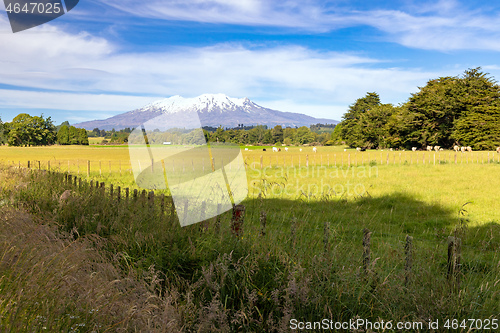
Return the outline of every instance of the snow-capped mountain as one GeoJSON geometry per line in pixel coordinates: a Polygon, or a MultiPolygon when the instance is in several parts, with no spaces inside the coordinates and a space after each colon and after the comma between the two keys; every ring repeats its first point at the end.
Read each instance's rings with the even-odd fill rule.
{"type": "Polygon", "coordinates": [[[248,98],[243,98],[239,99],[235,98],[231,98],[223,94],[205,94],[194,98],[184,98],[178,95],[154,102],[136,111],[141,112],[152,110],[158,110],[165,113],[171,113],[180,112],[188,110],[202,113],[221,112],[233,112],[242,111],[250,113],[252,108],[263,108],[250,101],[248,98]]]}
{"type": "MultiPolygon", "coordinates": [[[[254,125],[265,125],[272,127],[278,125],[295,127],[306,126],[318,123],[338,123],[338,121],[329,119],[320,119],[297,113],[277,111],[260,106],[256,104],[247,98],[231,98],[223,94],[205,94],[192,98],[184,98],[180,96],[175,96],[154,102],[139,109],[128,112],[103,120],[97,120],[79,123],[74,126],[91,130],[96,128],[109,130],[113,128],[117,130],[128,127],[133,128],[139,126],[147,121],[156,117],[162,114],[171,114],[196,112],[199,117],[201,126],[208,126],[217,127],[220,125],[224,127],[237,127],[240,123],[245,126],[254,125]]],[[[178,127],[184,127],[182,123],[178,127]]]]}

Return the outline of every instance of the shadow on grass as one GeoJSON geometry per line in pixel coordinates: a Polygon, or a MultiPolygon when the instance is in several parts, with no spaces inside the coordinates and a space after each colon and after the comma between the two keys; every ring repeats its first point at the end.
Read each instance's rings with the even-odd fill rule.
{"type": "Polygon", "coordinates": [[[181,228],[167,205],[162,213],[157,205],[152,208],[141,198],[118,201],[85,184],[80,188],[66,184],[56,175],[16,175],[25,185],[4,190],[0,199],[9,200],[11,205],[25,209],[35,216],[43,216],[77,238],[97,235],[103,239],[105,254],[116,257],[122,270],[133,269],[142,274],[152,267],[162,273],[162,290],[175,290],[181,294],[178,306],[184,306],[186,326],[199,331],[237,331],[278,332],[286,331],[290,315],[306,320],[325,318],[344,320],[357,316],[374,320],[380,318],[399,320],[454,317],[458,319],[481,315],[484,319],[499,309],[499,295],[493,287],[499,275],[497,268],[500,228],[496,222],[478,227],[464,228],[467,219],[452,209],[420,201],[401,192],[379,197],[366,196],[353,199],[326,198],[322,200],[248,199],[243,202],[246,207],[244,233],[238,238],[232,234],[230,226],[231,212],[222,213],[220,231],[216,230],[214,218],[209,221],[207,231],[198,224],[181,228]],[[463,288],[469,291],[456,295],[446,282],[446,239],[460,225],[463,238],[463,288]],[[415,238],[415,251],[411,283],[405,284],[405,265],[404,240],[407,233],[415,238]],[[362,270],[362,240],[364,227],[372,231],[371,264],[362,270]],[[63,205],[58,202],[59,197],[67,188],[74,192],[69,203],[63,205]],[[265,235],[261,235],[261,211],[267,214],[265,235]]]}

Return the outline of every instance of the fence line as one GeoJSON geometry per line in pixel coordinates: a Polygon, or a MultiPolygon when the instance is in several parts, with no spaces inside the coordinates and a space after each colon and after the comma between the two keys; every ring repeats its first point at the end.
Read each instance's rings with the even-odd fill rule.
{"type": "MultiPolygon", "coordinates": [[[[330,160],[330,154],[316,154],[302,153],[268,152],[259,156],[244,157],[245,166],[254,169],[268,167],[293,167],[336,167],[368,165],[439,165],[448,164],[452,165],[465,164],[485,164],[500,163],[500,154],[493,152],[454,152],[390,151],[384,152],[366,151],[368,152],[346,152],[333,155],[333,161],[330,160]]],[[[62,160],[53,159],[48,161],[39,160],[17,161],[9,160],[7,164],[19,167],[26,166],[31,169],[49,170],[86,175],[87,179],[93,176],[102,177],[106,175],[121,174],[134,174],[131,161],[113,160],[62,160]],[[86,170],[81,173],[82,164],[86,170]]],[[[174,171],[178,168],[185,171],[197,171],[197,166],[192,159],[189,167],[185,168],[186,161],[173,161],[167,165],[162,159],[161,163],[162,169],[170,168],[174,171]]],[[[138,160],[135,163],[140,173],[147,170],[154,171],[154,161],[147,161],[145,166],[143,161],[138,160]]],[[[211,160],[213,170],[218,161],[211,160]]],[[[205,163],[198,167],[205,170],[205,163]]],[[[231,162],[228,168],[232,168],[231,162]]]]}
{"type": "MultiPolygon", "coordinates": [[[[79,190],[88,189],[112,199],[112,205],[122,202],[139,204],[153,212],[157,211],[160,218],[170,216],[172,223],[175,223],[175,209],[172,196],[156,195],[154,191],[141,190],[140,194],[137,189],[133,189],[133,197],[129,198],[129,188],[123,188],[109,184],[107,188],[105,183],[92,180],[87,181],[78,176],[69,174],[65,172],[47,171],[41,169],[41,163],[35,163],[27,162],[28,167],[35,166],[34,170],[48,173],[55,176],[70,190],[79,190]],[[172,206],[168,212],[166,203],[172,206]],[[125,193],[125,197],[122,197],[122,189],[125,193]]],[[[461,239],[455,236],[449,236],[447,250],[448,255],[446,276],[450,286],[455,288],[460,286],[461,279],[462,243],[461,239]]],[[[371,261],[371,231],[365,227],[363,231],[362,246],[362,259],[361,263],[365,277],[371,275],[374,262],[371,261]]],[[[232,212],[232,218],[229,226],[232,235],[238,238],[243,238],[246,207],[242,205],[234,205],[232,212]]],[[[414,258],[414,249],[413,238],[407,234],[404,249],[404,285],[408,286],[411,281],[414,258]]],[[[203,232],[208,230],[210,221],[212,221],[216,233],[220,233],[220,205],[219,203],[216,217],[206,219],[199,224],[199,229],[203,232]]],[[[330,252],[330,221],[324,221],[323,240],[324,256],[330,252]]],[[[265,211],[260,211],[260,237],[266,237],[267,215],[265,211]]],[[[291,247],[296,248],[297,220],[293,217],[291,225],[291,247]]],[[[203,216],[205,208],[202,208],[201,215],[203,216]]],[[[185,206],[185,213],[188,211],[185,206]]]]}

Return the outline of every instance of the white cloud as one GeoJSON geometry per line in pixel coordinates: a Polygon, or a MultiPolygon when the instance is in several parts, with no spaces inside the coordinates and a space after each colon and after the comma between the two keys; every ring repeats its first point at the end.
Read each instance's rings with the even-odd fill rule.
{"type": "MultiPolygon", "coordinates": [[[[205,93],[224,93],[234,97],[248,97],[255,100],[270,101],[267,105],[285,111],[289,108],[320,117],[340,119],[342,104],[346,107],[370,90],[378,92],[384,102],[402,102],[429,78],[457,73],[432,73],[416,69],[392,68],[379,60],[358,54],[333,52],[320,52],[297,46],[251,49],[238,44],[223,44],[199,48],[190,47],[176,48],[163,52],[124,53],[109,41],[86,33],[71,34],[49,24],[15,34],[11,33],[7,23],[0,15],[0,44],[5,52],[0,52],[0,84],[43,90],[53,92],[34,92],[18,90],[0,90],[0,105],[6,107],[42,108],[64,110],[80,110],[127,111],[148,103],[152,100],[151,96],[166,97],[177,94],[187,97],[195,96],[205,93]],[[333,115],[329,106],[338,113],[333,115]]],[[[249,10],[258,10],[267,3],[256,0],[249,0],[243,3],[228,0],[206,1],[198,0],[200,4],[215,6],[226,6],[240,10],[242,5],[249,10]]],[[[282,7],[293,8],[298,3],[287,1],[282,3],[282,7]]]]}
{"type": "Polygon", "coordinates": [[[388,38],[408,47],[431,50],[448,51],[464,49],[477,50],[489,50],[500,51],[500,26],[498,23],[499,16],[489,17],[478,13],[462,12],[453,15],[441,16],[434,15],[416,16],[400,11],[388,10],[383,11],[373,11],[369,13],[361,13],[359,18],[367,24],[375,27],[389,34],[388,38]]]}
{"type": "Polygon", "coordinates": [[[372,26],[386,33],[386,40],[414,48],[443,51],[458,50],[489,50],[500,51],[500,16],[497,11],[488,8],[472,10],[455,0],[427,1],[416,1],[398,9],[398,4],[393,4],[391,9],[384,8],[362,9],[315,0],[301,1],[294,0],[282,1],[244,0],[155,0],[144,3],[131,0],[108,0],[105,4],[132,15],[158,19],[245,25],[269,26],[304,29],[315,31],[329,31],[345,27],[372,26]]]}
{"type": "Polygon", "coordinates": [[[96,94],[53,92],[43,92],[15,90],[0,89],[0,107],[43,109],[53,109],[77,111],[129,111],[143,106],[163,97],[128,96],[107,94],[96,94]]]}
{"type": "MultiPolygon", "coordinates": [[[[16,86],[49,89],[70,92],[61,100],[44,93],[16,92],[3,91],[0,97],[2,104],[29,107],[37,105],[49,108],[77,110],[132,110],[137,99],[113,95],[130,94],[137,96],[152,95],[165,97],[177,94],[188,97],[206,93],[224,93],[236,97],[246,96],[252,99],[276,100],[293,99],[297,104],[348,105],[368,91],[378,91],[384,100],[401,102],[408,94],[435,74],[421,71],[379,67],[383,64],[376,59],[346,53],[320,52],[295,46],[253,50],[238,45],[224,44],[201,48],[181,48],[168,52],[146,53],[117,53],[108,42],[83,35],[71,36],[57,31],[47,35],[43,33],[24,36],[26,42],[29,38],[48,39],[48,46],[61,35],[66,38],[69,45],[81,44],[82,54],[65,58],[60,61],[44,48],[43,42],[36,45],[37,53],[16,49],[17,41],[0,35],[0,41],[12,51],[0,54],[0,62],[9,66],[0,66],[0,83],[16,86]],[[89,95],[97,92],[114,96],[102,98],[89,95]],[[85,46],[92,47],[97,46],[85,55],[85,46]]],[[[310,111],[322,113],[319,106],[315,110],[311,107],[310,111]]]]}

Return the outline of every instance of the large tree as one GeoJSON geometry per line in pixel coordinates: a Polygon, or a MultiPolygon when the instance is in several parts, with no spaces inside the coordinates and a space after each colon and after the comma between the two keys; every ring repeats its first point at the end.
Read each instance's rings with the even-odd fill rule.
{"type": "Polygon", "coordinates": [[[282,143],[284,138],[283,135],[283,129],[281,125],[276,125],[271,131],[272,135],[272,139],[273,143],[282,143]]]}
{"type": "Polygon", "coordinates": [[[346,144],[352,147],[364,146],[365,141],[361,130],[360,121],[364,113],[381,104],[379,95],[374,92],[368,92],[365,97],[357,99],[355,103],[349,107],[348,111],[344,114],[341,128],[341,135],[346,144]]]}
{"type": "Polygon", "coordinates": [[[369,148],[384,148],[388,146],[393,146],[389,140],[389,132],[388,121],[394,112],[394,107],[390,104],[379,104],[367,109],[367,110],[359,115],[359,119],[356,124],[356,130],[358,134],[358,146],[369,148]]]}
{"type": "Polygon", "coordinates": [[[8,127],[9,132],[8,135],[8,144],[12,146],[29,146],[50,145],[54,143],[56,138],[55,126],[54,126],[50,117],[45,119],[43,116],[35,116],[33,117],[26,113],[22,113],[15,117],[8,127]]]}
{"type": "Polygon", "coordinates": [[[69,129],[69,144],[72,145],[76,145],[80,144],[79,137],[79,133],[77,128],[73,126],[70,126],[69,129]]]}
{"type": "Polygon", "coordinates": [[[453,131],[452,136],[456,141],[469,146],[476,150],[493,150],[500,145],[500,102],[496,102],[489,105],[481,105],[475,106],[459,119],[457,120],[453,131]]]}
{"type": "Polygon", "coordinates": [[[70,144],[69,139],[69,127],[66,125],[62,125],[59,130],[57,134],[57,140],[58,144],[62,145],[66,145],[70,144]]]}
{"type": "MultiPolygon", "coordinates": [[[[484,117],[485,113],[479,111],[498,102],[500,95],[499,87],[492,78],[488,77],[486,73],[481,72],[481,68],[467,69],[461,77],[443,77],[429,81],[425,87],[420,88],[419,92],[412,95],[406,105],[409,111],[414,116],[413,127],[408,135],[418,139],[418,145],[437,145],[451,148],[454,144],[467,145],[472,144],[471,137],[462,131],[468,128],[462,119],[470,118],[470,113],[474,117],[484,117]],[[459,128],[455,127],[460,124],[459,128]]],[[[476,122],[480,124],[484,122],[476,122]]]]}

